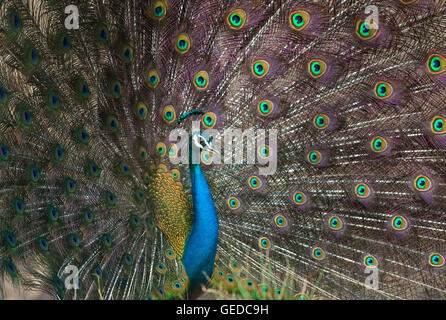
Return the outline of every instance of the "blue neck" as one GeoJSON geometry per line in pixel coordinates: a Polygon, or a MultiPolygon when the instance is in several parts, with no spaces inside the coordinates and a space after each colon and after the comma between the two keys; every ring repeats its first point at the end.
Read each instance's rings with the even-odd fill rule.
{"type": "Polygon", "coordinates": [[[199,164],[190,164],[190,171],[193,205],[193,222],[191,232],[186,240],[182,260],[184,266],[190,282],[190,287],[192,291],[199,289],[201,284],[207,284],[207,277],[211,278],[214,266],[217,246],[218,234],[218,223],[216,211],[211,192],[199,164]]]}

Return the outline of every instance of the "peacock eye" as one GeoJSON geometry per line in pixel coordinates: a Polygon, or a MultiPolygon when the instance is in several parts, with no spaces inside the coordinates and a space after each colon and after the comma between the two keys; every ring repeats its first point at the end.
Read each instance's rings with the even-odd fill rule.
{"type": "Polygon", "coordinates": [[[201,158],[202,162],[206,165],[210,165],[212,162],[213,158],[212,153],[211,153],[207,151],[202,151],[201,154],[201,158]]]}
{"type": "Polygon", "coordinates": [[[206,112],[202,117],[202,124],[207,128],[212,128],[215,126],[217,119],[215,113],[211,112],[206,112]]]}
{"type": "Polygon", "coordinates": [[[311,150],[307,155],[307,160],[310,164],[315,165],[319,164],[322,160],[322,156],[320,152],[316,150],[311,150]]]}
{"type": "Polygon", "coordinates": [[[322,60],[318,59],[312,59],[308,64],[308,71],[312,78],[318,78],[324,75],[326,71],[327,67],[326,63],[322,60]]]}
{"type": "Polygon", "coordinates": [[[158,142],[155,148],[157,152],[160,156],[164,156],[165,155],[167,151],[166,150],[166,145],[162,142],[158,142]]]}
{"type": "Polygon", "coordinates": [[[148,115],[148,111],[147,107],[144,103],[140,102],[136,105],[135,111],[138,118],[138,119],[143,120],[145,120],[146,119],[148,115]]]}
{"type": "Polygon", "coordinates": [[[314,247],[312,251],[312,257],[317,260],[323,260],[325,257],[325,252],[322,248],[318,247],[314,247]]]}
{"type": "Polygon", "coordinates": [[[377,136],[373,138],[370,143],[372,151],[378,153],[384,152],[387,148],[387,142],[383,137],[377,136]]]}
{"type": "Polygon", "coordinates": [[[172,174],[172,178],[173,176],[174,180],[179,181],[181,176],[180,173],[181,172],[177,169],[173,169],[171,172],[172,174]]]}
{"type": "Polygon", "coordinates": [[[254,190],[261,188],[262,184],[262,182],[260,178],[256,176],[253,176],[248,179],[249,187],[254,190]]]}
{"type": "Polygon", "coordinates": [[[191,42],[189,36],[185,33],[181,33],[177,38],[175,44],[175,49],[178,53],[183,54],[187,54],[185,53],[189,52],[191,46],[191,42]]]}
{"type": "Polygon", "coordinates": [[[282,215],[279,214],[274,217],[274,221],[275,225],[279,228],[284,228],[288,226],[288,222],[286,218],[282,215]]]}
{"type": "Polygon", "coordinates": [[[375,96],[379,99],[387,99],[392,96],[394,92],[394,88],[393,87],[389,82],[380,81],[375,84],[374,92],[375,96]]]}
{"type": "Polygon", "coordinates": [[[431,131],[436,134],[441,134],[445,133],[446,129],[445,123],[446,119],[444,117],[440,116],[434,116],[431,122],[431,131]]]}
{"type": "Polygon", "coordinates": [[[362,198],[367,198],[370,194],[370,189],[368,185],[364,183],[360,183],[356,185],[355,189],[355,193],[357,197],[362,198]]]}
{"type": "Polygon", "coordinates": [[[167,270],[166,266],[162,263],[158,263],[155,268],[155,271],[160,274],[164,274],[168,271],[167,270]]]}
{"type": "Polygon", "coordinates": [[[316,128],[317,129],[322,130],[328,127],[330,121],[329,117],[325,114],[318,114],[314,117],[313,122],[313,123],[316,128]]]}
{"type": "Polygon", "coordinates": [[[257,60],[253,62],[251,68],[252,72],[255,77],[260,79],[266,76],[268,73],[270,67],[269,63],[265,60],[257,60]]]}
{"type": "Polygon", "coordinates": [[[422,175],[420,175],[416,177],[414,181],[414,186],[416,190],[423,192],[425,192],[431,189],[432,185],[432,183],[430,179],[426,176],[422,175]]]}
{"type": "Polygon", "coordinates": [[[268,100],[261,100],[258,104],[258,110],[259,114],[263,116],[267,116],[271,114],[272,113],[274,109],[274,105],[272,101],[268,100]]]}
{"type": "Polygon", "coordinates": [[[304,10],[298,10],[292,12],[289,17],[289,21],[291,26],[294,30],[301,31],[305,29],[311,22],[311,16],[309,12],[304,10]]]}
{"type": "Polygon", "coordinates": [[[193,83],[196,89],[201,90],[199,91],[204,90],[208,87],[209,83],[209,76],[207,72],[205,71],[201,71],[196,74],[195,75],[193,79],[193,83]]]}
{"type": "Polygon", "coordinates": [[[339,216],[334,216],[329,218],[328,223],[329,228],[336,231],[342,229],[344,225],[343,221],[342,220],[339,216]]]}
{"type": "Polygon", "coordinates": [[[107,27],[103,24],[99,24],[96,29],[96,37],[97,41],[101,44],[105,44],[108,42],[109,36],[109,32],[107,27]]]}
{"type": "Polygon", "coordinates": [[[247,19],[247,15],[245,11],[242,9],[236,9],[232,11],[227,15],[227,22],[230,28],[234,30],[238,30],[244,27],[246,23],[247,19]]]}
{"type": "Polygon", "coordinates": [[[169,124],[175,121],[176,119],[176,114],[175,110],[172,105],[169,105],[165,106],[162,112],[163,121],[169,124]]]}
{"type": "Polygon", "coordinates": [[[11,31],[16,32],[18,32],[22,30],[23,25],[20,17],[18,13],[14,10],[12,10],[9,15],[9,22],[11,30],[11,31]]]}
{"type": "Polygon", "coordinates": [[[231,210],[235,210],[239,208],[240,206],[240,202],[238,198],[234,196],[232,196],[228,198],[227,203],[229,207],[231,210]]]}
{"type": "Polygon", "coordinates": [[[40,171],[39,169],[34,167],[30,167],[29,170],[28,177],[29,175],[29,181],[33,183],[37,183],[39,181],[40,177],[40,171]]]}
{"type": "Polygon", "coordinates": [[[441,55],[437,54],[433,54],[428,58],[427,62],[427,66],[428,70],[431,74],[439,74],[443,73],[446,69],[446,59],[441,55]]]}
{"type": "Polygon", "coordinates": [[[408,225],[408,223],[407,219],[400,215],[399,215],[392,217],[391,224],[392,228],[397,231],[401,231],[407,229],[408,225]]]}
{"type": "Polygon", "coordinates": [[[359,38],[363,40],[369,40],[374,38],[378,35],[378,31],[377,24],[373,23],[371,24],[370,22],[363,20],[361,20],[357,22],[356,27],[356,33],[359,38]]]}
{"type": "Polygon", "coordinates": [[[167,6],[164,1],[160,1],[155,1],[152,7],[152,9],[153,17],[157,20],[161,20],[166,16],[167,12],[167,6]]]}
{"type": "Polygon", "coordinates": [[[143,147],[145,146],[140,146],[138,149],[138,155],[140,159],[140,160],[144,161],[147,160],[148,156],[147,148],[143,147]]]}
{"type": "Polygon", "coordinates": [[[111,132],[116,132],[118,129],[118,122],[119,124],[117,117],[113,114],[109,114],[108,116],[107,114],[105,121],[106,129],[110,131],[111,132]]]}
{"type": "Polygon", "coordinates": [[[378,260],[372,255],[366,255],[363,260],[363,262],[364,266],[372,268],[377,267],[378,263],[378,260]]]}
{"type": "Polygon", "coordinates": [[[295,300],[308,300],[308,296],[307,296],[303,294],[298,294],[296,295],[295,296],[295,300]]]}
{"type": "Polygon", "coordinates": [[[168,153],[170,157],[176,157],[178,152],[178,146],[177,148],[176,144],[172,144],[169,146],[168,153]]]}
{"type": "Polygon", "coordinates": [[[123,61],[128,62],[132,62],[134,58],[134,50],[131,44],[125,44],[121,46],[120,51],[120,56],[123,61]]]}
{"type": "Polygon", "coordinates": [[[445,264],[445,258],[442,254],[438,253],[433,253],[429,255],[429,263],[432,267],[439,268],[444,266],[445,264]]]}
{"type": "Polygon", "coordinates": [[[160,79],[158,72],[156,70],[152,69],[147,74],[146,80],[146,84],[151,88],[155,88],[159,85],[160,79]]]}
{"type": "Polygon", "coordinates": [[[261,249],[266,250],[270,249],[271,248],[271,244],[270,240],[266,237],[261,237],[259,240],[259,245],[261,249]]]}
{"type": "Polygon", "coordinates": [[[118,80],[112,80],[110,84],[110,91],[113,97],[113,98],[117,99],[121,97],[122,93],[122,86],[120,81],[118,80]]]}
{"type": "Polygon", "coordinates": [[[257,152],[259,157],[263,159],[266,159],[270,157],[271,155],[271,148],[269,146],[265,145],[262,145],[258,147],[258,151],[257,152]]]}
{"type": "Polygon", "coordinates": [[[307,198],[305,194],[302,192],[298,191],[293,194],[293,199],[294,203],[298,205],[302,205],[306,203],[307,202],[307,198]]]}
{"type": "Polygon", "coordinates": [[[7,148],[7,146],[0,143],[0,161],[7,161],[9,156],[8,146],[7,148]]]}

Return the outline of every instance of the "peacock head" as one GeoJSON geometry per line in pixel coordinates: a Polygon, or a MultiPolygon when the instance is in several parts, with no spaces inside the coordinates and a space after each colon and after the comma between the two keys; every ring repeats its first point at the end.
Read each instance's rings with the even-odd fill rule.
{"type": "Polygon", "coordinates": [[[212,137],[210,137],[204,133],[200,131],[195,131],[190,135],[189,142],[189,156],[190,164],[199,164],[201,156],[202,151],[207,151],[216,152],[212,146],[212,137]]]}

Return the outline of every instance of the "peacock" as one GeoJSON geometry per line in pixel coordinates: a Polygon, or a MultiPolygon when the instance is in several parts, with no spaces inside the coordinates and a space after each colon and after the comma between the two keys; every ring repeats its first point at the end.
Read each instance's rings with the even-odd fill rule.
{"type": "Polygon", "coordinates": [[[214,291],[263,299],[446,299],[446,1],[437,0],[0,0],[0,288],[11,282],[15,287],[43,292],[56,299],[204,299],[214,291]]]}

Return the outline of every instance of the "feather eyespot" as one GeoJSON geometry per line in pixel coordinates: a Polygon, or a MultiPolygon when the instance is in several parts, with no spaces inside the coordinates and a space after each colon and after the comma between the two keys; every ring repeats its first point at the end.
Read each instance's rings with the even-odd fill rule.
{"type": "Polygon", "coordinates": [[[258,242],[259,242],[259,247],[264,250],[267,250],[271,248],[271,244],[270,240],[266,237],[261,237],[258,242]]]}
{"type": "Polygon", "coordinates": [[[322,153],[317,150],[311,150],[307,155],[307,160],[311,165],[315,165],[319,164],[322,160],[322,153]]]}
{"type": "Polygon", "coordinates": [[[442,254],[438,253],[431,253],[428,259],[429,263],[432,267],[439,268],[443,267],[445,264],[445,258],[442,254]]]}
{"type": "Polygon", "coordinates": [[[129,267],[133,264],[133,260],[132,256],[128,253],[124,254],[124,255],[122,259],[124,266],[129,267]]]}
{"type": "Polygon", "coordinates": [[[118,99],[121,97],[122,93],[122,85],[120,81],[118,80],[114,80],[110,82],[110,92],[113,98],[118,99]]]}
{"type": "Polygon", "coordinates": [[[324,250],[323,249],[319,247],[316,247],[312,249],[312,254],[311,252],[312,257],[316,260],[321,260],[325,259],[326,255],[324,250]]]}
{"type": "Polygon", "coordinates": [[[382,100],[387,99],[393,96],[394,92],[394,90],[393,85],[388,82],[380,81],[375,84],[374,93],[377,98],[382,100]]]}
{"type": "Polygon", "coordinates": [[[155,268],[155,271],[160,274],[162,274],[160,275],[166,274],[167,270],[166,266],[162,263],[158,263],[155,268]]]}
{"type": "Polygon", "coordinates": [[[175,44],[175,49],[178,53],[182,54],[186,54],[190,50],[191,46],[191,41],[189,36],[185,33],[181,33],[177,38],[175,44]]]}
{"type": "Polygon", "coordinates": [[[141,161],[144,161],[148,159],[148,155],[147,148],[143,147],[145,146],[140,146],[138,149],[138,156],[141,161]]]}
{"type": "Polygon", "coordinates": [[[259,157],[262,159],[268,159],[271,155],[271,148],[267,145],[260,145],[258,148],[257,152],[259,157]]]}
{"type": "Polygon", "coordinates": [[[318,114],[314,116],[313,123],[316,129],[323,130],[327,128],[330,122],[330,118],[325,114],[318,114]]]}
{"type": "Polygon", "coordinates": [[[446,60],[442,55],[436,54],[431,54],[427,61],[427,66],[428,70],[431,74],[435,74],[435,75],[443,73],[446,69],[446,60]]]}
{"type": "Polygon", "coordinates": [[[176,119],[176,114],[175,110],[172,105],[169,105],[165,106],[162,112],[163,121],[169,124],[173,123],[176,119]]]}
{"type": "Polygon", "coordinates": [[[162,156],[166,155],[167,151],[166,149],[166,145],[162,142],[158,142],[155,148],[158,154],[158,155],[162,156]]]}
{"type": "Polygon", "coordinates": [[[166,1],[158,0],[160,1],[155,1],[153,5],[152,4],[152,9],[151,11],[154,19],[159,20],[161,20],[166,16],[167,12],[167,6],[165,2],[166,1]]]}
{"type": "Polygon", "coordinates": [[[431,131],[435,134],[442,134],[446,132],[446,120],[444,117],[440,116],[434,116],[431,122],[431,131]]]}
{"type": "Polygon", "coordinates": [[[427,176],[423,175],[418,175],[414,180],[414,186],[417,191],[425,192],[430,190],[432,186],[432,182],[431,181],[427,176]]]}
{"type": "Polygon", "coordinates": [[[324,75],[327,69],[327,65],[323,60],[317,59],[312,59],[308,64],[308,71],[311,77],[316,78],[318,78],[324,75]]]}
{"type": "Polygon", "coordinates": [[[202,160],[203,164],[208,165],[212,164],[213,156],[211,152],[207,151],[201,151],[201,162],[202,160]]]}
{"type": "Polygon", "coordinates": [[[116,196],[111,192],[109,191],[105,193],[105,200],[106,204],[110,207],[114,207],[116,205],[117,201],[116,196]]]}
{"type": "Polygon", "coordinates": [[[230,196],[227,201],[228,207],[232,210],[237,210],[240,206],[240,202],[238,198],[234,196],[230,196]]]}
{"type": "Polygon", "coordinates": [[[274,109],[274,105],[272,101],[268,100],[261,100],[258,104],[258,111],[261,116],[267,116],[271,114],[272,113],[274,109]]]}
{"type": "Polygon", "coordinates": [[[293,198],[292,198],[295,204],[299,205],[303,205],[307,202],[307,198],[305,194],[302,192],[298,191],[293,194],[293,198]]]}
{"type": "Polygon", "coordinates": [[[254,190],[257,190],[261,188],[262,186],[262,181],[259,177],[255,176],[253,176],[248,179],[248,181],[249,187],[254,190]]]}
{"type": "Polygon", "coordinates": [[[387,144],[388,146],[386,139],[380,136],[377,136],[373,138],[370,143],[371,147],[371,150],[376,153],[380,153],[385,151],[387,148],[387,144]]]}
{"type": "Polygon", "coordinates": [[[279,228],[286,228],[288,225],[288,220],[284,216],[279,214],[274,217],[274,221],[275,225],[279,228]]]}
{"type": "Polygon", "coordinates": [[[364,183],[360,183],[356,185],[354,191],[355,189],[355,195],[360,198],[366,198],[371,195],[371,191],[368,185],[364,183]]]}
{"type": "Polygon", "coordinates": [[[7,103],[8,99],[8,94],[6,88],[0,84],[0,106],[5,105],[7,103]]]}
{"type": "Polygon", "coordinates": [[[172,173],[172,178],[173,176],[174,180],[179,181],[181,179],[181,175],[179,170],[178,169],[174,169],[170,172],[172,173]]]}
{"type": "Polygon", "coordinates": [[[251,70],[253,74],[256,78],[260,79],[264,77],[268,74],[270,66],[268,62],[265,60],[257,60],[252,63],[251,70]]]}
{"type": "Polygon", "coordinates": [[[144,103],[140,102],[136,105],[135,111],[137,116],[139,120],[144,120],[146,119],[148,115],[148,111],[147,107],[144,103]]]}
{"type": "Polygon", "coordinates": [[[178,154],[178,148],[176,144],[171,144],[168,149],[168,153],[169,157],[176,157],[178,154]]]}
{"type": "Polygon", "coordinates": [[[365,267],[374,268],[378,266],[378,260],[372,255],[366,255],[363,260],[363,264],[365,267]]]}
{"type": "Polygon", "coordinates": [[[24,108],[21,108],[19,111],[20,122],[23,127],[30,127],[32,124],[33,118],[33,114],[28,110],[24,108]]]}
{"type": "Polygon", "coordinates": [[[363,40],[369,40],[375,38],[378,34],[379,29],[378,28],[377,24],[373,22],[371,23],[365,20],[361,20],[357,22],[356,27],[356,33],[359,38],[363,40]]]}
{"type": "Polygon", "coordinates": [[[24,203],[21,199],[13,199],[12,203],[13,209],[15,214],[19,216],[23,215],[24,211],[25,208],[24,203]]]}
{"type": "Polygon", "coordinates": [[[49,249],[48,242],[46,238],[40,237],[36,239],[36,242],[38,247],[41,252],[47,252],[49,249]]]}
{"type": "Polygon", "coordinates": [[[392,217],[391,224],[392,228],[397,231],[402,231],[408,228],[408,222],[406,218],[400,215],[399,215],[392,217]]]}
{"type": "Polygon", "coordinates": [[[104,248],[111,248],[113,243],[112,238],[109,234],[105,234],[102,238],[102,243],[104,248]]]}
{"type": "Polygon", "coordinates": [[[202,91],[202,90],[206,90],[209,84],[209,74],[205,71],[199,71],[193,78],[193,83],[196,89],[202,91]]]}
{"type": "Polygon", "coordinates": [[[70,178],[66,178],[65,181],[65,188],[66,192],[70,194],[75,192],[76,190],[76,181],[74,179],[70,178]]]}
{"type": "Polygon", "coordinates": [[[109,31],[106,25],[101,23],[96,28],[96,37],[97,41],[101,44],[105,44],[108,42],[109,38],[109,31]]]}
{"type": "Polygon", "coordinates": [[[207,128],[212,128],[216,125],[217,117],[214,112],[206,112],[202,117],[202,124],[207,128]]]}
{"type": "Polygon", "coordinates": [[[160,78],[158,73],[156,70],[152,69],[147,74],[146,79],[146,83],[149,88],[154,88],[158,87],[160,80],[160,78]]]}
{"type": "Polygon", "coordinates": [[[291,13],[289,17],[290,26],[295,30],[297,31],[301,31],[305,29],[311,23],[311,19],[312,19],[311,15],[308,11],[304,10],[296,10],[291,13]]]}
{"type": "Polygon", "coordinates": [[[93,222],[94,216],[93,212],[90,210],[88,209],[84,211],[84,222],[87,224],[91,224],[93,222]]]}
{"type": "Polygon", "coordinates": [[[113,132],[117,132],[119,127],[119,123],[117,118],[116,115],[112,114],[110,114],[106,116],[105,122],[105,126],[108,131],[113,132]]]}
{"type": "Polygon", "coordinates": [[[239,30],[244,27],[247,21],[247,16],[246,12],[242,9],[236,9],[232,11],[227,15],[227,22],[230,28],[234,30],[239,30]]]}
{"type": "Polygon", "coordinates": [[[167,259],[171,260],[175,260],[176,256],[175,252],[172,250],[168,249],[165,251],[165,255],[167,259]]]}
{"type": "Polygon", "coordinates": [[[132,45],[130,44],[122,44],[119,51],[120,55],[120,58],[125,62],[129,63],[133,61],[134,59],[134,49],[132,45]]]}
{"type": "Polygon", "coordinates": [[[307,296],[303,294],[296,294],[295,296],[295,300],[307,300],[309,299],[308,296],[307,296]]]}
{"type": "Polygon", "coordinates": [[[92,177],[95,178],[99,177],[101,172],[101,170],[97,164],[92,161],[89,161],[87,164],[87,174],[92,177]]]}
{"type": "Polygon", "coordinates": [[[58,221],[59,215],[59,210],[57,208],[51,207],[52,208],[48,208],[47,211],[48,216],[47,216],[50,223],[54,223],[58,221]]]}
{"type": "Polygon", "coordinates": [[[20,16],[16,10],[11,10],[9,14],[9,23],[11,31],[16,32],[18,32],[22,30],[23,26],[23,24],[20,16]]]}
{"type": "Polygon", "coordinates": [[[37,183],[39,181],[40,177],[40,171],[39,169],[34,167],[30,167],[28,171],[28,177],[30,182],[33,183],[37,183]]]}
{"type": "Polygon", "coordinates": [[[343,221],[342,220],[339,216],[331,216],[328,221],[328,225],[331,230],[333,230],[337,231],[342,229],[344,225],[343,221]]]}
{"type": "Polygon", "coordinates": [[[0,143],[0,161],[7,161],[9,157],[9,153],[8,148],[7,146],[0,143]]]}

